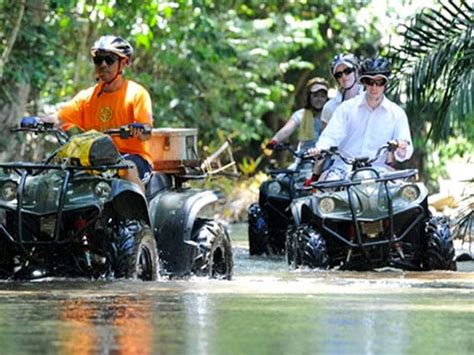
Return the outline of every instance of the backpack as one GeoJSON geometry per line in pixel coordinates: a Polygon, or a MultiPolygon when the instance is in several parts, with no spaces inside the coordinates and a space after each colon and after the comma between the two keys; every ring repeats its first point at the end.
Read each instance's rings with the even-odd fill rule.
{"type": "Polygon", "coordinates": [[[56,160],[66,160],[71,164],[75,164],[86,167],[91,166],[108,165],[112,165],[116,164],[120,156],[120,155],[111,137],[95,130],[90,130],[84,133],[78,134],[71,137],[67,143],[58,149],[56,153],[56,160]]]}

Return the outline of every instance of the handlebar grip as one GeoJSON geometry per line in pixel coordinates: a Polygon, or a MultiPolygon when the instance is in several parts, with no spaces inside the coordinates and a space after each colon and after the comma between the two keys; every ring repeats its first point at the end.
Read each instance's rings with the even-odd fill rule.
{"type": "Polygon", "coordinates": [[[133,128],[137,129],[141,129],[143,130],[143,134],[151,134],[151,127],[145,124],[134,122],[136,123],[132,123],[127,126],[124,127],[127,127],[129,129],[133,129],[133,128]]]}
{"type": "Polygon", "coordinates": [[[40,124],[41,121],[40,121],[39,117],[35,116],[28,116],[26,117],[22,117],[20,124],[20,127],[23,128],[37,128],[40,124]]]}
{"type": "Polygon", "coordinates": [[[131,137],[131,128],[143,128],[143,133],[146,134],[151,134],[153,129],[149,126],[141,124],[133,123],[132,124],[121,126],[120,128],[110,129],[109,129],[103,132],[110,135],[117,135],[121,137],[119,138],[126,139],[127,139],[131,137]]]}

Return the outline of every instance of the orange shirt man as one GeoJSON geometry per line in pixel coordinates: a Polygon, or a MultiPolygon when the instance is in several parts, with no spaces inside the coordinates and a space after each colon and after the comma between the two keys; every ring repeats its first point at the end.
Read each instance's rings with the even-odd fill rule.
{"type": "Polygon", "coordinates": [[[122,75],[123,71],[131,62],[133,54],[133,49],[129,43],[120,37],[108,35],[100,38],[96,41],[91,49],[91,53],[95,66],[98,83],[94,86],[82,91],[60,109],[56,117],[49,117],[44,120],[53,120],[58,124],[66,126],[73,124],[84,130],[94,129],[101,131],[126,125],[130,128],[131,138],[125,139],[118,137],[113,137],[114,142],[119,150],[131,164],[132,168],[125,171],[122,177],[139,185],[144,192],[144,186],[141,179],[152,170],[151,166],[152,160],[147,140],[152,136],[146,131],[153,126],[151,99],[147,91],[140,85],[132,81],[124,79],[122,75]]]}
{"type": "MultiPolygon", "coordinates": [[[[151,114],[152,110],[150,97],[148,93],[141,85],[129,80],[124,80],[122,85],[118,90],[111,92],[103,92],[99,95],[102,84],[98,84],[80,92],[70,101],[59,110],[58,117],[65,123],[72,123],[86,130],[94,129],[98,131],[104,131],[113,128],[117,128],[134,122],[148,125],[152,125],[152,121],[151,114]]],[[[140,140],[138,136],[127,139],[122,139],[117,136],[113,136],[112,138],[120,153],[138,154],[151,164],[152,160],[148,146],[149,142],[140,140]]]]}

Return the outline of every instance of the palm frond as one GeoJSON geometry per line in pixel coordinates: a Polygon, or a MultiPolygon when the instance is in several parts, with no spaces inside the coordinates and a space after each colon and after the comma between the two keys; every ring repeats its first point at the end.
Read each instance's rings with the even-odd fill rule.
{"type": "Polygon", "coordinates": [[[405,26],[403,31],[404,43],[398,48],[392,48],[395,65],[395,72],[400,83],[405,82],[406,93],[411,103],[420,113],[426,107],[435,107],[435,113],[431,120],[431,127],[430,134],[436,144],[454,126],[467,119],[474,119],[473,112],[474,48],[473,32],[474,20],[474,9],[464,0],[459,1],[450,0],[440,2],[438,10],[426,8],[414,17],[409,25],[405,26]]]}

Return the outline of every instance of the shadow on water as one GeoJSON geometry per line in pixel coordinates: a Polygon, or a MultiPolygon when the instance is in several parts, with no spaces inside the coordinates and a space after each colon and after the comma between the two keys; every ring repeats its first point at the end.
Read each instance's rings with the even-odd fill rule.
{"type": "Polygon", "coordinates": [[[235,249],[235,273],[233,281],[219,281],[195,278],[184,280],[167,280],[150,283],[118,281],[112,282],[98,281],[46,280],[28,283],[12,282],[0,283],[0,345],[3,353],[77,353],[84,354],[107,353],[146,354],[165,353],[192,354],[385,353],[474,353],[472,326],[474,319],[474,262],[461,263],[459,272],[406,272],[390,269],[368,272],[315,271],[307,270],[288,271],[283,257],[249,257],[246,240],[245,225],[232,226],[235,249]]]}

